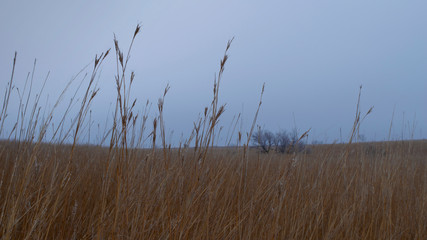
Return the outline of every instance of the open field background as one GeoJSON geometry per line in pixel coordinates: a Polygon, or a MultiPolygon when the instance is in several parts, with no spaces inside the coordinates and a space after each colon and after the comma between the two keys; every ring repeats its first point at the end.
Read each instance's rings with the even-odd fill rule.
{"type": "MultiPolygon", "coordinates": [[[[32,91],[19,97],[18,115],[7,140],[0,141],[0,239],[427,239],[427,140],[368,143],[357,143],[358,130],[364,117],[359,110],[358,103],[352,134],[348,144],[316,145],[308,146],[307,150],[289,154],[261,153],[249,145],[258,114],[256,111],[252,127],[248,133],[238,132],[238,142],[236,147],[219,148],[214,145],[219,128],[218,121],[225,108],[218,102],[221,79],[232,40],[228,42],[213,89],[213,100],[194,124],[194,129],[189,138],[176,148],[167,143],[163,113],[164,100],[169,88],[165,88],[164,95],[157,103],[158,113],[152,123],[147,121],[147,115],[138,115],[134,109],[135,101],[130,96],[134,74],[126,71],[129,55],[124,54],[115,39],[117,100],[112,124],[103,135],[108,137],[97,145],[82,145],[78,138],[85,132],[92,102],[99,89],[93,84],[102,63],[110,51],[95,57],[93,71],[89,78],[85,92],[81,98],[73,98],[70,104],[80,106],[69,128],[63,124],[68,118],[68,107],[57,125],[52,122],[56,105],[43,114],[37,96],[35,103],[27,102],[32,91]],[[152,148],[140,149],[141,141],[152,142],[152,148]],[[140,131],[152,129],[144,140],[140,131]],[[45,134],[53,128],[51,135],[45,134]]],[[[12,76],[5,94],[0,119],[2,133],[8,110],[13,83],[13,69],[12,76]]],[[[133,38],[140,32],[137,26],[133,38]]],[[[258,109],[262,102],[262,94],[258,109]]]]}
{"type": "Polygon", "coordinates": [[[243,158],[243,148],[215,149],[209,152],[204,162],[199,162],[194,156],[194,148],[168,150],[164,160],[162,151],[130,150],[128,159],[121,159],[120,154],[101,147],[77,147],[69,165],[71,147],[52,145],[30,145],[23,143],[1,142],[0,149],[1,186],[0,191],[1,213],[0,218],[2,239],[175,239],[388,239],[424,239],[427,235],[427,166],[426,161],[427,141],[409,141],[342,145],[328,145],[310,146],[311,152],[298,154],[262,154],[252,148],[247,158],[243,158]]]}

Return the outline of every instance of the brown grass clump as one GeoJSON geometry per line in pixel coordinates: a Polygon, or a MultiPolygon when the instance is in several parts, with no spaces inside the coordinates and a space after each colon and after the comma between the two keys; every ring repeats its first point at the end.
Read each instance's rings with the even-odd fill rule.
{"type": "MultiPolygon", "coordinates": [[[[241,147],[213,148],[217,120],[225,108],[218,103],[219,84],[227,57],[226,50],[214,89],[214,99],[202,118],[195,123],[193,132],[185,147],[174,148],[166,144],[162,111],[168,86],[158,104],[159,117],[154,120],[151,135],[153,149],[139,149],[142,139],[138,132],[145,129],[147,115],[139,116],[134,113],[135,101],[128,97],[134,74],[127,78],[126,71],[129,53],[124,57],[115,39],[118,73],[116,77],[117,101],[113,126],[106,133],[111,140],[108,147],[79,145],[78,138],[93,99],[98,91],[92,84],[100,65],[109,52],[95,59],[95,66],[78,114],[70,131],[65,131],[74,141],[68,145],[61,140],[46,141],[43,130],[38,136],[31,130],[40,124],[33,121],[27,125],[17,124],[15,138],[0,142],[0,239],[425,239],[427,235],[427,141],[412,141],[369,143],[360,143],[310,146],[311,151],[292,155],[280,154],[262,154],[245,144],[241,147]],[[159,131],[163,148],[154,148],[159,131]],[[142,120],[138,126],[138,117],[142,120]]],[[[0,121],[3,126],[11,89],[7,88],[0,121]]],[[[42,129],[51,123],[41,122],[42,129]]],[[[353,134],[360,122],[356,120],[353,134]]],[[[140,30],[138,25],[133,40],[140,30]]],[[[35,111],[32,118],[38,119],[35,111]]]]}

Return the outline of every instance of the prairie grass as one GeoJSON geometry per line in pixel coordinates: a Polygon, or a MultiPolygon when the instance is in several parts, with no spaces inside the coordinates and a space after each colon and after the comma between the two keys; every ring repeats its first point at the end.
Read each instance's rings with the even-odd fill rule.
{"type": "MultiPolygon", "coordinates": [[[[231,41],[227,45],[215,83],[212,104],[204,110],[202,117],[195,121],[193,133],[181,146],[174,148],[166,143],[165,126],[162,113],[168,86],[158,104],[158,117],[154,119],[149,137],[153,147],[149,149],[140,148],[143,138],[140,134],[148,125],[146,113],[139,116],[135,112],[135,100],[129,98],[134,74],[127,75],[126,68],[133,40],[125,57],[115,38],[115,48],[117,63],[117,97],[113,124],[104,134],[110,142],[108,146],[79,144],[78,136],[86,120],[92,100],[99,91],[93,84],[99,68],[109,51],[95,58],[94,68],[78,111],[69,130],[61,130],[53,140],[46,140],[46,127],[50,126],[49,117],[41,119],[37,112],[38,102],[32,107],[33,111],[27,116],[28,103],[19,109],[20,117],[33,119],[26,124],[19,117],[12,132],[16,136],[0,142],[0,239],[427,239],[427,140],[368,143],[357,143],[352,135],[348,144],[315,145],[310,147],[311,151],[292,154],[263,154],[242,140],[243,133],[238,132],[241,145],[234,147],[214,147],[218,119],[224,111],[224,106],[218,103],[220,84],[231,41]],[[157,136],[162,143],[161,148],[155,148],[157,136]],[[64,135],[72,138],[72,143],[66,143],[64,135]]],[[[12,77],[6,90],[0,121],[3,127],[13,82],[13,70],[12,77]]],[[[353,135],[360,125],[360,112],[356,111],[353,135]]],[[[134,40],[140,30],[138,25],[134,34],[134,40]]],[[[249,140],[257,118],[248,134],[249,140]]]]}

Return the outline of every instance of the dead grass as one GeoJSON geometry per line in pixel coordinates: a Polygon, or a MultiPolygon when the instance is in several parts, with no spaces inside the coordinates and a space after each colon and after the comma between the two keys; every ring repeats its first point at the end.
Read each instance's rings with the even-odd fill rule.
{"type": "MultiPolygon", "coordinates": [[[[126,67],[129,57],[124,56],[115,40],[118,73],[116,79],[118,96],[114,122],[107,134],[111,140],[108,147],[78,145],[78,136],[97,90],[90,81],[71,131],[64,131],[74,138],[73,144],[67,145],[62,141],[47,142],[33,134],[0,142],[0,239],[425,239],[427,235],[427,141],[413,141],[343,144],[310,146],[310,153],[290,154],[262,154],[244,144],[240,147],[213,148],[217,120],[225,109],[218,102],[219,86],[227,56],[226,50],[214,89],[212,105],[206,108],[203,117],[196,122],[192,136],[183,144],[195,146],[174,148],[166,144],[162,114],[167,87],[158,105],[159,117],[155,119],[150,137],[153,141],[153,149],[139,149],[142,140],[137,133],[145,129],[147,115],[139,116],[142,120],[137,127],[138,116],[134,112],[135,101],[128,98],[134,74],[127,78],[126,67]],[[154,148],[159,131],[162,144],[161,150],[154,148]]],[[[0,121],[4,121],[10,94],[7,89],[0,121]]],[[[107,54],[97,58],[91,79],[94,79],[98,68],[107,54]]],[[[18,125],[17,131],[28,129],[35,129],[34,122],[29,125],[18,125]]],[[[355,123],[354,134],[360,125],[359,119],[355,123]]],[[[139,33],[138,27],[132,39],[139,33]]],[[[356,119],[362,115],[356,112],[356,119]]],[[[44,121],[41,126],[50,125],[44,121]]]]}

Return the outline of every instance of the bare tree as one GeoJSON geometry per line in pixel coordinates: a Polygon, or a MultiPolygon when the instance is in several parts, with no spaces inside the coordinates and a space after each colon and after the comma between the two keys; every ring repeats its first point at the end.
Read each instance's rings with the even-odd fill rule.
{"type": "Polygon", "coordinates": [[[274,143],[275,149],[277,152],[284,153],[286,152],[290,144],[290,139],[287,132],[283,130],[284,131],[277,132],[275,136],[274,143]]]}
{"type": "Polygon", "coordinates": [[[283,130],[276,133],[275,134],[268,130],[263,130],[258,125],[258,129],[252,136],[252,140],[253,144],[260,148],[261,152],[267,153],[273,150],[279,153],[293,153],[302,151],[305,147],[305,144],[302,139],[298,134],[298,132],[295,128],[291,133],[289,133],[283,130]]]}
{"type": "Polygon", "coordinates": [[[258,127],[258,131],[255,132],[252,136],[252,140],[257,146],[261,148],[261,151],[267,153],[271,150],[275,140],[274,134],[271,132],[267,130],[262,130],[261,127],[258,127]]]}

